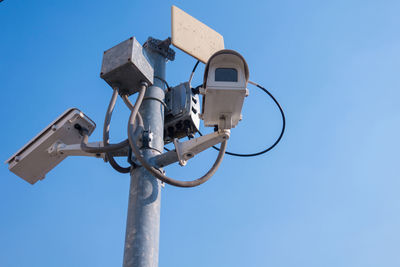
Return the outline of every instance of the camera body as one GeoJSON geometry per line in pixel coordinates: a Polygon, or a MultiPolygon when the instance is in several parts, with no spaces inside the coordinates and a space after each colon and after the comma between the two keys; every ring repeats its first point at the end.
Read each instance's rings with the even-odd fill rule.
{"type": "Polygon", "coordinates": [[[206,65],[205,69],[203,87],[201,91],[203,95],[202,117],[205,126],[214,127],[221,129],[229,129],[235,127],[241,119],[241,112],[244,100],[248,94],[247,85],[249,77],[249,71],[248,66],[245,60],[238,52],[231,50],[220,50],[211,56],[206,65]]]}
{"type": "Polygon", "coordinates": [[[77,129],[75,125],[77,125],[88,130],[87,134],[90,135],[94,130],[96,126],[93,121],[79,110],[75,108],[71,108],[66,111],[44,129],[35,137],[5,162],[9,164],[9,170],[28,182],[33,184],[40,180],[44,179],[46,174],[68,156],[61,154],[54,154],[50,153],[54,144],[58,142],[65,144],[65,145],[80,144],[83,137],[77,129]]]}

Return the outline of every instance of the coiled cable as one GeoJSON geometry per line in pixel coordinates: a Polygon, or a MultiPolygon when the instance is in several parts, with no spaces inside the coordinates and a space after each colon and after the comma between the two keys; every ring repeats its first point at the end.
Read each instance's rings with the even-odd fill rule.
{"type": "Polygon", "coordinates": [[[158,179],[168,184],[179,187],[194,187],[202,184],[211,178],[214,173],[216,172],[222,161],[226,149],[227,141],[223,141],[220,148],[219,153],[215,162],[208,172],[200,178],[190,181],[186,181],[176,180],[165,175],[161,171],[150,165],[142,155],[139,149],[136,145],[133,134],[133,129],[135,122],[136,117],[140,106],[147,88],[147,84],[143,84],[139,92],[139,95],[129,118],[128,125],[128,138],[132,151],[135,155],[136,159],[142,164],[142,166],[158,179]]]}
{"type": "MultiPolygon", "coordinates": [[[[286,121],[284,112],[281,106],[274,96],[266,89],[258,84],[251,81],[249,81],[249,83],[254,85],[261,89],[262,90],[270,96],[279,109],[282,119],[282,126],[281,131],[278,137],[274,143],[272,145],[265,149],[261,151],[253,153],[246,154],[242,153],[238,153],[227,151],[224,153],[232,156],[243,157],[252,157],[260,155],[266,153],[274,148],[281,140],[284,134],[286,125],[286,121]]],[[[218,151],[221,149],[213,145],[213,147],[212,148],[218,151]]],[[[198,132],[201,137],[203,135],[199,130],[198,132]]]]}

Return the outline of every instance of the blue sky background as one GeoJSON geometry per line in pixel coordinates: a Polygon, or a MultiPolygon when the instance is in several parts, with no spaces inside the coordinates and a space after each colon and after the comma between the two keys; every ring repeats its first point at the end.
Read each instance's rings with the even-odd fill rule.
{"type": "MultiPolygon", "coordinates": [[[[284,107],[287,117],[287,131],[280,145],[268,154],[256,158],[244,159],[227,156],[215,176],[203,186],[191,190],[165,186],[162,197],[160,251],[160,266],[272,266],[337,267],[400,266],[400,166],[399,161],[400,137],[400,31],[400,1],[288,1],[89,1],[28,1],[6,0],[0,3],[0,69],[2,129],[0,158],[4,161],[68,107],[78,107],[97,123],[98,127],[91,137],[91,141],[99,141],[105,112],[112,91],[99,75],[103,51],[134,35],[143,44],[149,35],[161,39],[170,36],[170,7],[173,3],[224,35],[226,47],[241,52],[250,66],[250,78],[270,89],[284,107]]],[[[129,176],[117,173],[100,159],[71,157],[64,161],[48,174],[46,179],[32,186],[10,172],[5,164],[0,169],[0,266],[14,267],[25,266],[122,266],[122,261],[129,182],[129,176]]],[[[232,132],[229,149],[238,152],[253,152],[273,142],[281,127],[279,112],[268,97],[252,86],[243,111],[244,120],[232,132]]],[[[167,174],[176,177],[199,177],[210,167],[217,153],[211,150],[200,155],[185,167],[173,166],[167,168],[167,174]]],[[[171,86],[187,80],[196,60],[176,49],[176,61],[167,64],[167,78],[171,86]]],[[[128,109],[119,101],[112,121],[111,138],[116,142],[125,138],[128,109]]],[[[194,84],[201,83],[203,64],[196,73],[194,84]]]]}

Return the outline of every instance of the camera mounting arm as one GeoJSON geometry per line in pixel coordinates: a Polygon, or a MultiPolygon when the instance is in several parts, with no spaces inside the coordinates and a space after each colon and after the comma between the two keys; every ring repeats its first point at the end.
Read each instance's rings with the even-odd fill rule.
{"type": "MultiPolygon", "coordinates": [[[[81,148],[81,144],[71,144],[67,145],[60,141],[56,141],[52,146],[47,149],[48,153],[52,156],[62,155],[65,156],[90,156],[99,158],[103,158],[105,157],[105,153],[90,153],[86,152],[81,148]]],[[[91,148],[98,148],[103,147],[103,143],[101,142],[92,142],[87,145],[87,146],[91,148]]]]}
{"type": "Polygon", "coordinates": [[[174,139],[175,150],[159,155],[158,155],[153,158],[153,162],[159,167],[163,167],[171,164],[177,162],[182,166],[184,166],[188,160],[192,158],[197,154],[217,144],[229,139],[230,135],[230,129],[225,129],[223,130],[219,130],[215,132],[189,140],[184,142],[180,142],[176,139],[174,139]]]}

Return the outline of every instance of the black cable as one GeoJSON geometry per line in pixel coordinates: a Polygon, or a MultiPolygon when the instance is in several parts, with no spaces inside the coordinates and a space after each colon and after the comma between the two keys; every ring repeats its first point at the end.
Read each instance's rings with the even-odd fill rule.
{"type": "Polygon", "coordinates": [[[171,88],[170,87],[166,80],[158,76],[154,76],[154,78],[158,79],[163,82],[166,86],[168,91],[170,91],[171,88]]]}
{"type": "Polygon", "coordinates": [[[198,64],[199,66],[200,61],[198,59],[192,71],[193,74],[197,68],[198,64]]]}
{"type": "MultiPolygon", "coordinates": [[[[280,134],[276,141],[269,147],[266,149],[255,153],[245,154],[237,153],[226,151],[225,153],[232,156],[243,157],[251,157],[260,155],[265,153],[271,150],[279,143],[283,136],[285,129],[286,125],[286,121],[284,112],[281,106],[277,100],[275,98],[268,90],[261,86],[252,82],[249,82],[252,84],[256,86],[262,90],[269,95],[278,107],[280,111],[282,118],[282,129],[280,134]]],[[[220,149],[215,146],[212,147],[216,150],[219,151],[219,150],[220,149]]],[[[202,136],[201,132],[199,130],[199,134],[202,136]]]]}
{"type": "Polygon", "coordinates": [[[154,100],[159,102],[163,105],[166,110],[170,110],[169,109],[166,103],[163,101],[155,97],[144,97],[143,101],[144,100],[154,100]]]}
{"type": "Polygon", "coordinates": [[[199,85],[194,88],[191,88],[193,94],[195,95],[200,94],[200,88],[204,85],[202,84],[199,85]]]}
{"type": "Polygon", "coordinates": [[[197,67],[200,62],[198,59],[193,69],[189,78],[189,81],[188,82],[190,87],[191,83],[191,82],[193,78],[195,71],[197,67]]]}
{"type": "Polygon", "coordinates": [[[106,154],[110,165],[111,165],[113,169],[121,173],[130,173],[131,167],[123,167],[116,162],[113,156],[109,153],[106,154]]]}
{"type": "Polygon", "coordinates": [[[128,137],[129,141],[132,151],[136,158],[146,170],[150,172],[154,176],[163,182],[179,187],[193,187],[198,186],[204,183],[210,179],[217,170],[222,162],[227,143],[227,140],[224,140],[221,145],[221,148],[218,154],[216,161],[206,174],[199,178],[191,181],[186,181],[176,180],[167,176],[160,170],[152,166],[142,155],[140,149],[136,145],[135,140],[133,134],[133,127],[141,104],[147,87],[147,83],[142,83],[141,89],[135,103],[128,122],[128,137]]]}
{"type": "MultiPolygon", "coordinates": [[[[260,155],[265,153],[271,150],[279,143],[283,136],[285,129],[286,125],[286,121],[284,112],[280,104],[270,92],[262,86],[251,81],[248,82],[262,90],[269,95],[278,107],[280,111],[282,118],[282,129],[280,134],[276,141],[269,147],[266,149],[259,152],[247,154],[236,153],[227,151],[224,153],[232,156],[247,157],[251,157],[260,155]]],[[[198,60],[193,68],[189,82],[191,82],[192,78],[197,67],[200,62],[199,60],[198,60]]],[[[192,88],[192,92],[195,94],[199,94],[199,88],[203,85],[200,85],[195,88],[192,88]]],[[[219,150],[220,149],[215,146],[212,147],[216,150],[219,151],[219,150]]],[[[198,131],[200,135],[201,136],[202,136],[202,132],[198,131]]]]}

